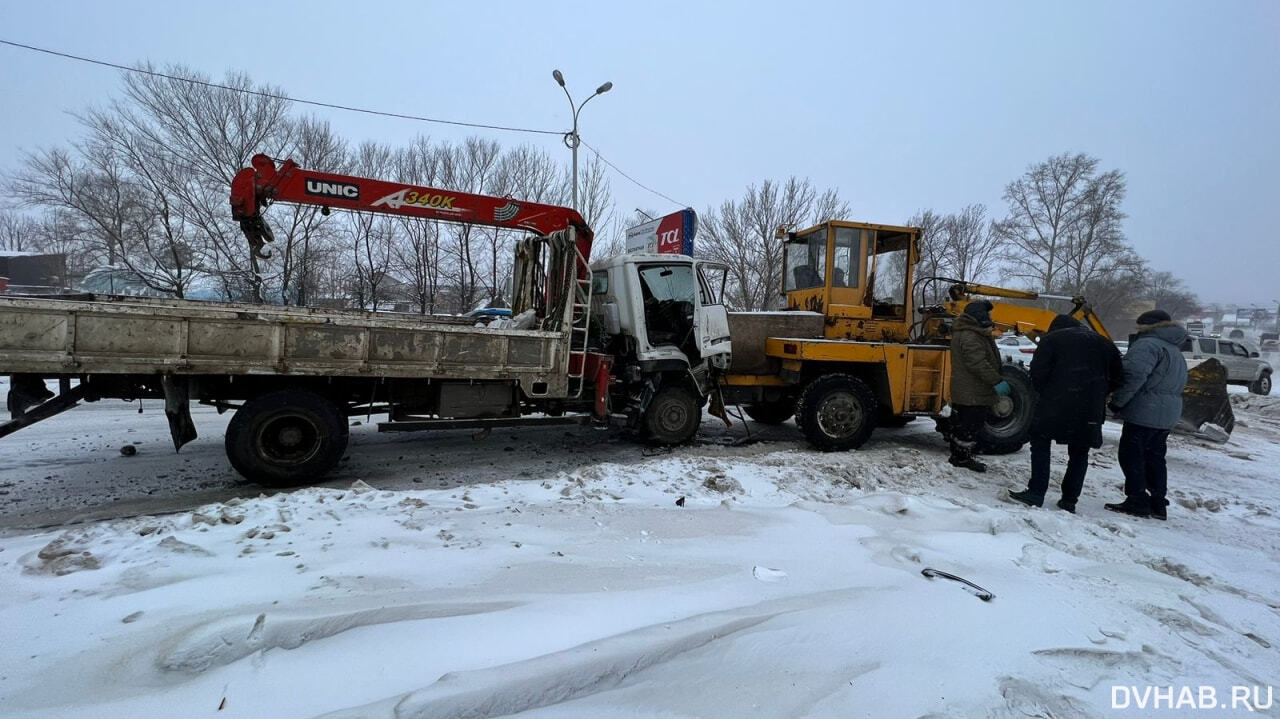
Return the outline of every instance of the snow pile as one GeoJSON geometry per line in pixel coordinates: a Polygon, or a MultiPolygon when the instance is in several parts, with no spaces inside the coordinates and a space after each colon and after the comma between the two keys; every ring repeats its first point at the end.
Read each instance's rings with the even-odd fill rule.
{"type": "Polygon", "coordinates": [[[951,469],[928,429],[884,434],[859,453],[819,454],[808,450],[703,446],[642,459],[436,490],[386,491],[361,483],[209,504],[180,514],[115,520],[0,539],[0,702],[6,716],[77,717],[215,714],[228,717],[677,716],[1110,716],[1111,686],[1213,685],[1224,698],[1232,685],[1266,685],[1278,676],[1280,523],[1274,513],[1280,491],[1266,467],[1280,458],[1272,436],[1240,431],[1223,447],[1181,437],[1170,440],[1175,505],[1166,524],[1102,512],[1101,501],[1118,498],[1114,426],[1108,425],[1108,447],[1095,455],[1080,516],[999,503],[1000,488],[1022,484],[1026,456],[995,457],[986,476],[951,469]],[[981,602],[957,583],[920,575],[926,566],[952,572],[992,590],[997,599],[981,602]]]}

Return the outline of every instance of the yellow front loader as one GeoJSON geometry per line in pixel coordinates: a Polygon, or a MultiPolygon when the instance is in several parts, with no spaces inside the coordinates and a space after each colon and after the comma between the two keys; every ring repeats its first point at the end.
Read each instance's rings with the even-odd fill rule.
{"type": "MultiPolygon", "coordinates": [[[[831,220],[798,233],[780,233],[784,246],[782,289],[786,311],[729,313],[733,346],[732,364],[721,380],[725,402],[740,404],[749,416],[760,422],[781,423],[793,415],[810,444],[822,450],[850,450],[864,443],[876,426],[899,426],[919,416],[938,418],[939,430],[946,434],[949,397],[951,322],[976,295],[1021,300],[1061,299],[1073,302],[1068,312],[1109,339],[1106,329],[1083,298],[1056,297],[938,278],[914,282],[914,270],[919,258],[919,228],[831,220]],[[932,281],[949,282],[946,302],[916,309],[914,295],[919,284],[932,281]]],[[[981,450],[987,453],[1015,452],[1026,442],[1036,399],[1027,371],[1019,365],[1005,363],[1001,372],[1013,391],[997,403],[978,437],[981,450]]],[[[1045,333],[1057,311],[996,301],[991,315],[999,331],[1022,333],[1034,339],[1045,333]]],[[[1194,428],[1210,420],[1230,431],[1224,375],[1219,382],[1210,377],[1195,384],[1204,391],[1202,401],[1185,403],[1196,411],[1194,428]]]]}

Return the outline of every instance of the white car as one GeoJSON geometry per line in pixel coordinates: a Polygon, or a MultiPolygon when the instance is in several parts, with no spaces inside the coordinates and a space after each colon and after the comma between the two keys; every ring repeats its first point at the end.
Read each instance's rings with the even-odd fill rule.
{"type": "Polygon", "coordinates": [[[1270,395],[1273,369],[1269,363],[1261,359],[1259,351],[1253,349],[1239,340],[1199,337],[1188,337],[1183,343],[1181,350],[1184,357],[1190,361],[1202,360],[1212,358],[1217,360],[1225,366],[1228,374],[1228,383],[1246,386],[1253,394],[1270,395]]]}
{"type": "Polygon", "coordinates": [[[1025,365],[1029,365],[1037,345],[1024,335],[1014,335],[1010,334],[999,338],[995,340],[1003,362],[1025,365]]]}

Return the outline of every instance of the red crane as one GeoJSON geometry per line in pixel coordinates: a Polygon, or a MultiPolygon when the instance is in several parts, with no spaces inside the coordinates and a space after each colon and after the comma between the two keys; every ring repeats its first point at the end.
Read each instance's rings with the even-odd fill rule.
{"type": "Polygon", "coordinates": [[[589,258],[594,233],[575,209],[518,200],[508,197],[495,197],[353,176],[305,170],[289,159],[277,168],[273,158],[258,153],[251,160],[252,167],[241,169],[232,181],[230,200],[233,218],[239,222],[255,253],[260,255],[263,243],[273,241],[273,234],[262,218],[261,212],[274,201],[389,214],[524,230],[544,235],[573,227],[577,232],[577,248],[584,259],[589,258]]]}

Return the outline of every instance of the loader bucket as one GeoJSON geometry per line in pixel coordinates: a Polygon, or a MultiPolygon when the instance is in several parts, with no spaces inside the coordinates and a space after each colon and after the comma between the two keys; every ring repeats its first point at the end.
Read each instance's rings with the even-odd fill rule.
{"type": "Polygon", "coordinates": [[[1218,441],[1226,441],[1234,427],[1234,417],[1227,391],[1227,370],[1217,359],[1208,359],[1188,369],[1188,381],[1183,393],[1182,417],[1177,429],[1218,441]]]}

